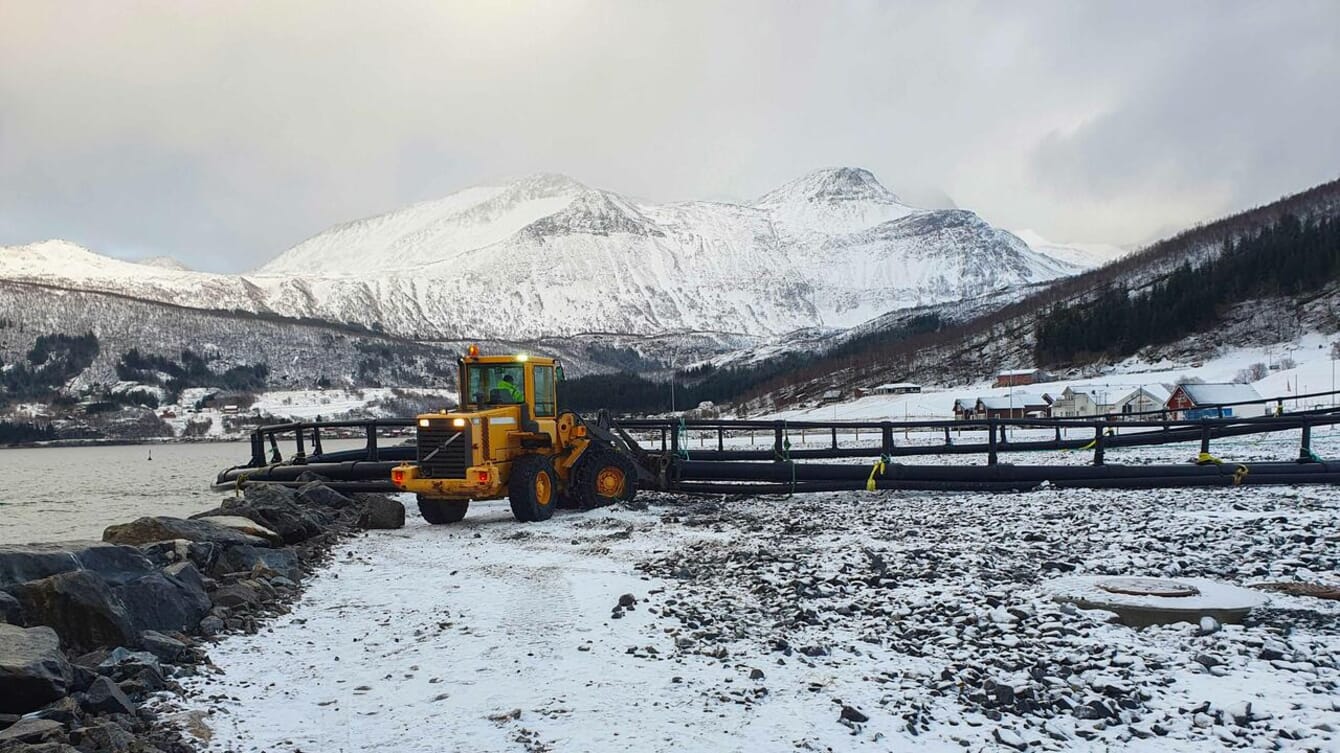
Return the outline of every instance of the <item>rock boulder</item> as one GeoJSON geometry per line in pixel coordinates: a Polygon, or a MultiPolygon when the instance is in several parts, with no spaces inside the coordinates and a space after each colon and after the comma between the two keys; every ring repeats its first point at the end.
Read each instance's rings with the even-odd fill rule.
{"type": "Polygon", "coordinates": [[[209,610],[211,605],[209,597],[197,581],[175,578],[163,572],[156,572],[118,587],[114,590],[128,611],[136,633],[148,630],[185,632],[196,626],[209,610]]]}
{"type": "Polygon", "coordinates": [[[23,750],[23,748],[13,748],[7,747],[16,743],[39,743],[49,741],[59,741],[64,739],[64,727],[58,722],[48,719],[24,718],[4,730],[0,730],[0,749],[7,750],[23,750]]]}
{"type": "Polygon", "coordinates": [[[104,532],[103,538],[106,542],[135,545],[179,539],[225,545],[240,544],[267,546],[268,542],[263,538],[246,534],[228,527],[203,521],[158,516],[154,517],[143,517],[129,523],[110,526],[104,532]]]}
{"type": "Polygon", "coordinates": [[[303,486],[298,489],[296,495],[299,501],[308,506],[322,507],[332,509],[342,509],[350,507],[356,504],[354,500],[338,492],[326,485],[318,481],[314,481],[303,486]]]}
{"type": "Polygon", "coordinates": [[[269,528],[246,517],[231,515],[210,515],[196,519],[234,529],[246,534],[266,539],[273,546],[282,546],[284,542],[283,537],[269,528]]]}
{"type": "Polygon", "coordinates": [[[151,571],[154,565],[144,553],[133,547],[100,542],[66,542],[56,543],[0,546],[0,589],[62,573],[83,569],[95,571],[108,581],[118,583],[138,577],[151,571]]]}
{"type": "Polygon", "coordinates": [[[242,572],[253,573],[258,567],[267,570],[296,582],[301,579],[302,573],[297,556],[290,549],[269,549],[240,545],[231,547],[223,551],[214,565],[213,574],[219,577],[232,573],[242,572]]]}
{"type": "Polygon", "coordinates": [[[65,695],[73,684],[73,670],[60,649],[60,642],[56,632],[46,626],[27,628],[0,624],[0,713],[22,714],[32,711],[65,695]]]}
{"type": "Polygon", "coordinates": [[[85,710],[94,713],[135,714],[136,706],[121,690],[118,685],[106,676],[97,678],[83,696],[81,704],[85,710]]]}
{"type": "Polygon", "coordinates": [[[401,503],[388,497],[372,494],[361,495],[362,510],[358,520],[359,527],[366,529],[398,529],[403,527],[405,522],[405,508],[401,503]]]}
{"type": "Polygon", "coordinates": [[[111,586],[97,574],[87,570],[76,570],[21,584],[10,591],[22,605],[27,621],[52,627],[66,646],[75,651],[87,651],[101,646],[133,644],[138,634],[128,610],[111,586]]]}
{"type": "Polygon", "coordinates": [[[21,605],[15,597],[4,591],[0,591],[0,623],[6,623],[14,625],[20,625],[24,624],[21,605]]]}
{"type": "Polygon", "coordinates": [[[219,508],[199,514],[196,518],[224,515],[246,518],[275,532],[288,544],[299,543],[320,534],[333,519],[333,514],[316,508],[308,508],[299,502],[295,492],[285,487],[267,484],[247,486],[243,498],[227,498],[219,508]]]}

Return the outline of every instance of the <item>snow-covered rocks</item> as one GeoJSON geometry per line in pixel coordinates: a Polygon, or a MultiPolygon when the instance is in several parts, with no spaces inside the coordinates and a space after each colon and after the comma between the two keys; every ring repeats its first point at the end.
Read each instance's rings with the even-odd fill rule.
{"type": "Polygon", "coordinates": [[[1050,491],[1028,495],[846,493],[777,499],[684,499],[648,494],[649,509],[562,515],[521,532],[502,506],[452,527],[428,527],[416,519],[392,539],[348,542],[293,614],[273,625],[274,633],[224,642],[212,657],[227,673],[195,684],[196,693],[238,697],[214,705],[215,747],[248,750],[319,747],[349,738],[426,751],[448,737],[477,751],[506,750],[518,736],[550,749],[850,749],[854,738],[884,749],[1075,749],[1192,751],[1224,747],[1321,749],[1336,742],[1340,603],[1279,593],[1240,624],[1183,623],[1135,629],[1112,621],[1112,614],[1055,601],[1043,585],[1067,567],[1077,576],[1113,579],[1177,563],[1177,580],[1248,581],[1286,559],[1315,574],[1335,569],[1337,552],[1309,544],[1308,532],[1340,511],[1340,494],[1315,492],[1302,499],[1286,490],[1245,489],[1214,497],[1197,492],[1050,491]],[[520,718],[489,721],[489,716],[520,708],[520,718]],[[1256,517],[1213,514],[1238,507],[1256,517]],[[437,666],[434,684],[418,666],[437,666]]]}

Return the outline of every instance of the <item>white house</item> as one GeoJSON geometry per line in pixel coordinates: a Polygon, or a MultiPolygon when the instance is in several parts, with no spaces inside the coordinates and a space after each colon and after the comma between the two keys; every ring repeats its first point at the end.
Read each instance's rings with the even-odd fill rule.
{"type": "Polygon", "coordinates": [[[1104,415],[1112,411],[1112,406],[1102,402],[1099,391],[1078,389],[1068,386],[1053,403],[1051,415],[1057,418],[1071,418],[1104,415]]]}
{"type": "Polygon", "coordinates": [[[869,389],[870,394],[913,394],[920,393],[922,389],[921,385],[908,382],[899,382],[883,384],[869,389]]]}
{"type": "Polygon", "coordinates": [[[1164,387],[1158,384],[1142,386],[1124,395],[1113,404],[1111,412],[1123,416],[1132,414],[1151,413],[1145,416],[1133,416],[1131,420],[1147,420],[1160,418],[1151,412],[1166,410],[1167,403],[1171,397],[1171,393],[1164,387]]]}

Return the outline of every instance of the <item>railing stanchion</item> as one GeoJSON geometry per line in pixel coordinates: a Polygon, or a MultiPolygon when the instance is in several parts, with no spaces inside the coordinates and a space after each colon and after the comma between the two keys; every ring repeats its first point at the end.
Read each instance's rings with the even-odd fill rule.
{"type": "Polygon", "coordinates": [[[371,422],[366,425],[367,437],[367,456],[369,461],[377,462],[379,459],[376,424],[371,422]]]}
{"type": "Polygon", "coordinates": [[[1094,453],[1093,460],[1093,465],[1103,465],[1105,458],[1104,435],[1103,428],[1101,425],[1095,427],[1094,453]]]}
{"type": "Polygon", "coordinates": [[[320,430],[320,426],[314,426],[312,435],[313,449],[313,454],[319,456],[323,454],[320,430]]]}
{"type": "Polygon", "coordinates": [[[1200,451],[1202,455],[1208,455],[1210,451],[1211,428],[1208,423],[1202,423],[1201,438],[1201,442],[1200,451]]]}
{"type": "Polygon", "coordinates": [[[1314,462],[1316,459],[1311,447],[1311,423],[1308,419],[1303,419],[1302,424],[1302,434],[1299,458],[1299,462],[1314,462]]]}
{"type": "Polygon", "coordinates": [[[295,432],[296,450],[293,458],[293,462],[298,463],[304,462],[306,457],[304,441],[304,433],[300,427],[295,432]]]}
{"type": "Polygon", "coordinates": [[[988,465],[996,465],[998,460],[996,423],[995,419],[988,419],[988,433],[989,437],[988,446],[988,465]]]}
{"type": "Polygon", "coordinates": [[[881,423],[881,451],[883,455],[889,455],[892,451],[894,445],[893,438],[893,426],[888,422],[881,423]]]}
{"type": "Polygon", "coordinates": [[[259,428],[251,434],[251,456],[250,467],[259,467],[265,465],[264,442],[264,436],[259,428]]]}

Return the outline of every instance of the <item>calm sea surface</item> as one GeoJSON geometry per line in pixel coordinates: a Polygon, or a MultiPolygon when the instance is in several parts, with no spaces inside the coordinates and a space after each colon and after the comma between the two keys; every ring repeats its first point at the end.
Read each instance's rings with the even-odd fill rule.
{"type": "MultiPolygon", "coordinates": [[[[104,527],[150,514],[184,517],[216,506],[227,493],[213,492],[208,488],[222,468],[246,462],[250,445],[245,442],[217,443],[21,449],[0,449],[0,544],[100,538],[104,527]]],[[[329,441],[326,449],[342,449],[329,441]]],[[[349,446],[359,446],[361,442],[351,441],[349,446]]]]}

